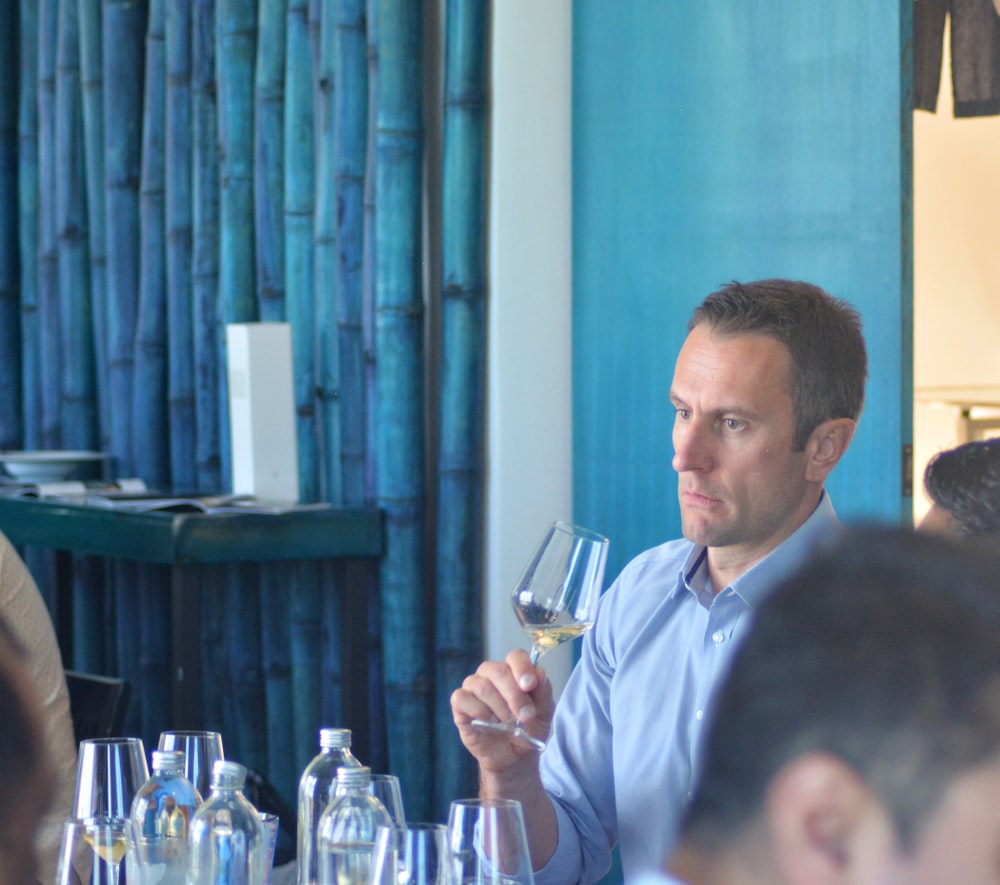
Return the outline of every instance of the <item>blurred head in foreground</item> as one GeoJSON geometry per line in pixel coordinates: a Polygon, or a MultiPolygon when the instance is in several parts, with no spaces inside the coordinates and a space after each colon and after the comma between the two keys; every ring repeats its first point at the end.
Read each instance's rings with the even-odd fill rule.
{"type": "Polygon", "coordinates": [[[0,885],[29,885],[37,880],[38,861],[35,843],[36,832],[53,794],[56,778],[46,751],[41,704],[28,672],[20,645],[4,622],[0,619],[0,885]]]}
{"type": "Polygon", "coordinates": [[[933,505],[919,525],[922,531],[936,531],[973,538],[1000,539],[1000,437],[973,441],[939,452],[928,462],[924,475],[924,488],[933,505]]]}
{"type": "Polygon", "coordinates": [[[782,584],[764,604],[719,693],[707,739],[702,775],[668,868],[690,885],[881,883],[965,885],[1000,881],[1000,564],[991,555],[943,537],[871,528],[848,533],[782,584]]]}

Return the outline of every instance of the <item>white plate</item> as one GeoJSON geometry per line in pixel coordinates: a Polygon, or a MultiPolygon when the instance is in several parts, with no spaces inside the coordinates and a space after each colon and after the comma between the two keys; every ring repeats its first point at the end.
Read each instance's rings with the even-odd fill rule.
{"type": "Polygon", "coordinates": [[[104,459],[107,455],[99,452],[75,450],[49,450],[45,451],[12,451],[0,452],[0,462],[9,475],[22,482],[32,483],[56,482],[70,478],[83,463],[104,459]]]}

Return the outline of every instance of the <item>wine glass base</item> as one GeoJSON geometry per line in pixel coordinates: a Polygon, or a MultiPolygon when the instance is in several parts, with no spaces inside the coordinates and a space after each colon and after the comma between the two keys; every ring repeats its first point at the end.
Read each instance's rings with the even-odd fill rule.
{"type": "Polygon", "coordinates": [[[478,729],[502,733],[540,752],[545,748],[545,742],[531,735],[514,720],[503,722],[474,719],[469,723],[478,729]]]}

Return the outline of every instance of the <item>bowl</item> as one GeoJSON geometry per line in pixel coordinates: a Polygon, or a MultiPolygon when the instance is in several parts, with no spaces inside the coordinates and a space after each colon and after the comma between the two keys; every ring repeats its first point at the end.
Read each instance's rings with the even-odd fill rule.
{"type": "Polygon", "coordinates": [[[8,474],[15,479],[25,483],[46,483],[57,482],[69,479],[85,463],[100,460],[106,457],[103,453],[91,451],[69,450],[46,450],[42,451],[10,451],[0,452],[0,463],[8,474]]]}

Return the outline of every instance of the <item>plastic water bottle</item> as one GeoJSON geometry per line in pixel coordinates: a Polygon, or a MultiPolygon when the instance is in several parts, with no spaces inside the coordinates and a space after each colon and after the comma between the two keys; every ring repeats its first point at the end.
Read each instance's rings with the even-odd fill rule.
{"type": "Polygon", "coordinates": [[[191,824],[189,836],[190,851],[188,880],[191,885],[266,885],[269,873],[265,866],[268,853],[268,836],[258,813],[242,792],[246,777],[246,767],[234,762],[219,760],[213,764],[210,795],[198,809],[191,824]]]}
{"type": "Polygon", "coordinates": [[[370,768],[340,768],[337,773],[335,795],[321,817],[318,835],[318,885],[370,885],[375,834],[378,827],[391,824],[391,819],[383,804],[369,793],[370,768]]]}
{"type": "Polygon", "coordinates": [[[188,861],[188,834],[191,821],[203,799],[195,787],[184,775],[184,753],[179,751],[153,751],[152,756],[152,774],[136,793],[131,808],[131,816],[137,841],[137,857],[133,859],[149,870],[163,868],[157,881],[162,885],[185,885],[188,861]]]}
{"type": "Polygon", "coordinates": [[[298,885],[315,885],[318,881],[318,864],[317,841],[320,819],[334,794],[338,768],[360,768],[361,764],[350,750],[352,735],[350,729],[338,728],[322,728],[319,733],[320,752],[305,769],[299,782],[298,797],[297,863],[298,869],[298,885]]]}

